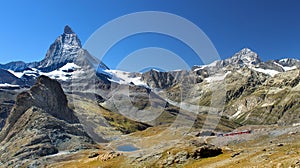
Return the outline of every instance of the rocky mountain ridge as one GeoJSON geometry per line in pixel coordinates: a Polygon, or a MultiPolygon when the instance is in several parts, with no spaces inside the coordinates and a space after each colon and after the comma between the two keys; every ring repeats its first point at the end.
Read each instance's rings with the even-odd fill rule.
{"type": "MultiPolygon", "coordinates": [[[[74,74],[70,71],[75,71],[74,68],[68,69],[63,73],[58,73],[57,71],[68,64],[74,64],[78,67],[77,70],[83,69],[84,70],[91,69],[97,72],[98,75],[103,76],[102,79],[109,79],[113,76],[117,76],[117,74],[112,71],[107,73],[105,71],[109,69],[104,63],[91,56],[87,51],[83,49],[80,41],[76,33],[67,25],[64,29],[64,33],[57,38],[49,48],[44,59],[42,61],[29,63],[25,63],[21,61],[8,63],[3,65],[0,64],[0,68],[6,73],[10,73],[18,78],[23,82],[19,82],[21,87],[33,85],[36,78],[40,75],[45,75],[60,80],[64,80],[74,78],[74,74]]],[[[192,76],[192,79],[201,82],[206,78],[215,74],[221,71],[225,72],[231,69],[235,69],[236,70],[246,66],[255,70],[272,76],[279,73],[298,68],[300,67],[300,60],[290,58],[279,60],[272,60],[265,62],[261,61],[257,53],[254,52],[248,48],[244,48],[231,57],[224,60],[218,60],[208,65],[194,66],[190,72],[182,71],[164,72],[160,72],[156,70],[151,70],[142,74],[135,73],[134,76],[142,78],[135,82],[139,84],[144,83],[153,88],[165,88],[177,82],[175,81],[183,81],[189,79],[185,76],[192,76]],[[193,77],[195,72],[197,77],[193,77]]],[[[126,81],[126,79],[119,78],[118,80],[126,81]]],[[[9,82],[6,84],[13,84],[13,82],[9,82]]],[[[5,78],[2,75],[1,78],[5,78]]],[[[4,84],[3,80],[1,83],[4,84]]]]}
{"type": "Polygon", "coordinates": [[[91,148],[94,142],[85,131],[73,111],[69,108],[67,99],[59,83],[45,76],[40,76],[38,79],[36,84],[28,91],[23,92],[18,95],[15,104],[10,113],[0,134],[0,143],[2,147],[0,150],[1,156],[0,161],[8,166],[20,166],[24,164],[28,161],[27,159],[37,158],[68,150],[70,151],[74,150],[74,151],[86,148],[91,148]]]}
{"type": "MultiPolygon", "coordinates": [[[[141,90],[139,87],[152,90],[161,90],[160,95],[154,97],[164,97],[163,102],[168,100],[175,101],[179,101],[179,98],[184,99],[190,103],[197,105],[211,105],[210,100],[213,90],[210,84],[227,81],[225,102],[230,103],[242,97],[253,93],[268,80],[281,78],[281,73],[287,73],[298,70],[300,66],[300,61],[296,59],[291,59],[273,60],[264,62],[259,58],[258,54],[247,48],[242,49],[231,57],[224,60],[218,60],[208,65],[194,66],[191,71],[181,70],[177,71],[163,72],[156,70],[152,70],[142,73],[132,73],[115,70],[110,70],[105,64],[89,55],[88,51],[84,50],[78,37],[70,27],[66,26],[63,34],[58,37],[48,50],[46,56],[42,61],[26,64],[22,62],[14,62],[1,66],[4,67],[0,82],[0,87],[4,88],[16,86],[22,87],[27,86],[31,86],[40,75],[45,75],[58,80],[66,91],[95,92],[100,95],[107,101],[115,95],[109,92],[121,85],[128,85],[134,89],[138,94],[141,90]],[[100,71],[97,70],[101,67],[100,71]]],[[[125,92],[121,92],[119,96],[124,97],[125,92]]],[[[228,112],[229,118],[236,118],[230,116],[233,112],[228,112]]],[[[141,99],[146,96],[140,96],[141,99]]]]}

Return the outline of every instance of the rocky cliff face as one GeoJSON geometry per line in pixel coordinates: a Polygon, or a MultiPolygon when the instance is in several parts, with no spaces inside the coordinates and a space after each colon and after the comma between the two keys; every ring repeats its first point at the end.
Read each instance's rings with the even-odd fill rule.
{"type": "Polygon", "coordinates": [[[143,73],[142,78],[148,85],[154,88],[166,88],[171,86],[175,83],[175,79],[173,75],[167,72],[161,72],[154,70],[150,70],[150,71],[143,73]]]}
{"type": "Polygon", "coordinates": [[[0,134],[0,141],[3,148],[0,149],[1,157],[1,162],[8,166],[18,166],[24,164],[25,159],[36,158],[57,153],[60,151],[65,151],[78,150],[91,147],[93,141],[87,134],[79,122],[78,118],[74,114],[72,110],[68,106],[67,99],[58,82],[45,76],[38,77],[38,79],[36,84],[28,91],[20,93],[17,97],[16,102],[7,119],[4,127],[0,134]]]}
{"type": "Polygon", "coordinates": [[[300,98],[300,70],[293,70],[286,72],[282,73],[268,79],[260,85],[256,85],[255,89],[252,93],[245,95],[241,96],[239,99],[233,100],[228,104],[225,111],[232,119],[237,121],[243,124],[268,124],[291,125],[300,122],[300,106],[299,102],[300,98]]]}
{"type": "Polygon", "coordinates": [[[73,62],[77,55],[78,51],[82,48],[81,43],[77,35],[73,32],[71,28],[67,25],[64,29],[64,33],[58,37],[48,50],[45,57],[39,64],[37,68],[44,72],[49,72],[54,70],[62,66],[66,63],[71,62],[73,62]]]}
{"type": "Polygon", "coordinates": [[[96,69],[95,65],[96,66],[100,66],[104,69],[108,69],[108,67],[103,63],[90,55],[87,51],[83,49],[80,41],[76,33],[67,25],[64,29],[64,33],[58,37],[50,47],[47,52],[45,57],[42,61],[38,62],[35,66],[35,67],[43,72],[50,72],[59,68],[63,66],[68,63],[75,63],[80,66],[84,67],[85,66],[89,66],[89,68],[93,68],[96,69]]]}

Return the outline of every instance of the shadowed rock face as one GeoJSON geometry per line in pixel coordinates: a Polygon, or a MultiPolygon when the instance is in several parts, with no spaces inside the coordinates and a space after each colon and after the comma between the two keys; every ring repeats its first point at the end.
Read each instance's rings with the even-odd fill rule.
{"type": "Polygon", "coordinates": [[[84,130],[78,119],[74,114],[72,110],[68,108],[67,104],[68,104],[66,96],[58,82],[45,76],[40,76],[34,86],[28,91],[20,93],[17,97],[16,102],[8,117],[5,125],[0,135],[0,145],[5,147],[0,149],[1,158],[0,161],[8,166],[16,166],[17,163],[22,165],[24,159],[33,158],[37,158],[48,155],[67,150],[78,150],[92,147],[93,141],[84,130]]]}
{"type": "Polygon", "coordinates": [[[49,78],[45,76],[41,76],[38,80],[36,84],[31,88],[30,93],[32,100],[33,105],[40,108],[45,110],[48,113],[59,119],[65,120],[66,121],[70,123],[78,123],[79,121],[75,115],[73,113],[67,106],[68,101],[67,100],[66,96],[63,91],[58,82],[49,78]]]}
{"type": "Polygon", "coordinates": [[[67,25],[66,25],[64,29],[64,34],[74,34],[73,30],[67,25]]]}
{"type": "Polygon", "coordinates": [[[33,106],[43,109],[44,111],[57,118],[64,120],[69,123],[77,123],[79,122],[77,118],[67,106],[67,100],[65,95],[63,91],[58,82],[49,78],[50,77],[42,76],[38,78],[38,79],[35,85],[29,91],[20,93],[17,98],[14,108],[13,108],[10,116],[8,117],[6,126],[4,132],[0,135],[0,140],[3,140],[5,136],[5,131],[8,132],[9,130],[15,123],[23,114],[28,109],[33,106]]]}
{"type": "Polygon", "coordinates": [[[0,131],[1,131],[5,124],[5,122],[9,114],[15,103],[15,100],[18,93],[14,91],[2,90],[0,90],[0,131]]]}
{"type": "Polygon", "coordinates": [[[0,84],[4,84],[6,83],[16,85],[24,85],[24,82],[20,79],[15,76],[9,72],[5,70],[0,68],[0,84]]]}

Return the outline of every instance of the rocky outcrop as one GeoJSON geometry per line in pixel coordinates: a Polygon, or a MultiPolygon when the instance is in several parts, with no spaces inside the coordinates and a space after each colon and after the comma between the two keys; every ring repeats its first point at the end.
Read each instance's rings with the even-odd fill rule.
{"type": "Polygon", "coordinates": [[[202,158],[205,158],[217,156],[223,153],[221,148],[215,146],[210,144],[202,143],[191,147],[193,148],[188,150],[186,149],[179,149],[179,152],[173,152],[168,151],[167,154],[168,154],[166,158],[158,162],[160,168],[161,167],[173,167],[173,166],[177,167],[186,163],[189,161],[196,159],[195,160],[202,158]]]}
{"type": "Polygon", "coordinates": [[[72,112],[67,106],[67,100],[65,95],[63,91],[58,82],[49,78],[45,76],[41,76],[33,87],[28,92],[24,92],[20,93],[17,97],[16,103],[12,111],[10,116],[8,117],[6,126],[3,131],[0,137],[2,141],[10,129],[23,114],[27,110],[31,107],[34,106],[42,109],[53,116],[66,121],[70,123],[78,123],[78,119],[76,117],[72,112]]]}
{"type": "Polygon", "coordinates": [[[143,73],[142,78],[143,81],[147,81],[145,82],[150,86],[154,88],[160,88],[164,89],[171,86],[175,83],[175,79],[173,75],[167,72],[161,72],[154,70],[150,70],[150,71],[143,73]]]}
{"type": "Polygon", "coordinates": [[[57,153],[60,151],[74,151],[92,147],[93,141],[84,130],[78,119],[74,114],[72,110],[68,108],[68,102],[64,93],[59,83],[45,76],[42,76],[38,78],[37,82],[29,91],[23,92],[18,95],[14,106],[9,115],[5,125],[0,135],[0,144],[4,147],[0,149],[1,157],[0,161],[8,166],[23,164],[24,159],[31,159],[53,154],[57,153]]]}
{"type": "Polygon", "coordinates": [[[257,72],[253,70],[246,67],[238,71],[235,71],[227,75],[225,80],[226,84],[226,101],[227,103],[238,98],[243,95],[248,95],[255,91],[257,87],[263,84],[263,82],[268,78],[265,74],[257,72]]]}

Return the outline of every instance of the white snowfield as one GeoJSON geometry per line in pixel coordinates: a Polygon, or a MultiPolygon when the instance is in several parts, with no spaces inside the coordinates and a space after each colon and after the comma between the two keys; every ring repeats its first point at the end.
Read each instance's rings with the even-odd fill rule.
{"type": "Polygon", "coordinates": [[[199,66],[200,65],[195,65],[193,66],[198,66],[200,67],[193,70],[196,71],[203,69],[207,67],[211,67],[216,66],[219,60],[217,60],[207,65],[203,65],[199,66]]]}
{"type": "Polygon", "coordinates": [[[239,106],[236,112],[237,113],[235,113],[229,118],[238,118],[242,113],[242,108],[243,107],[239,106]]]}
{"type": "Polygon", "coordinates": [[[110,81],[121,84],[128,84],[133,83],[135,85],[149,87],[146,83],[142,81],[140,76],[133,76],[133,74],[132,73],[118,70],[105,70],[103,71],[111,75],[111,79],[109,79],[110,81]]]}
{"type": "Polygon", "coordinates": [[[38,70],[34,68],[30,68],[33,70],[26,70],[22,72],[15,72],[11,70],[7,70],[11,73],[17,77],[20,78],[24,75],[30,76],[34,76],[36,77],[40,75],[44,75],[54,79],[65,81],[69,80],[73,78],[80,77],[80,74],[84,71],[82,71],[80,66],[79,66],[74,63],[67,63],[67,64],[60,68],[56,70],[50,72],[44,73],[46,72],[41,72],[38,70]]]}
{"type": "Polygon", "coordinates": [[[205,81],[209,83],[213,82],[220,81],[224,80],[227,75],[231,73],[231,71],[229,71],[223,74],[216,74],[212,76],[210,76],[206,78],[205,77],[205,81]]]}
{"type": "Polygon", "coordinates": [[[42,72],[39,74],[47,76],[53,79],[57,79],[60,80],[65,81],[69,80],[73,78],[79,77],[82,71],[80,66],[77,65],[73,63],[67,63],[67,64],[57,70],[55,70],[51,72],[47,73],[42,73],[42,72]]]}
{"type": "Polygon", "coordinates": [[[283,71],[287,71],[292,70],[298,68],[295,66],[290,67],[284,66],[283,66],[275,62],[273,63],[279,66],[285,70],[283,71]]]}
{"type": "Polygon", "coordinates": [[[260,72],[266,74],[267,74],[273,77],[274,76],[279,73],[281,73],[275,70],[266,69],[258,68],[250,68],[258,72],[260,72]]]}
{"type": "Polygon", "coordinates": [[[32,73],[37,72],[34,70],[37,70],[33,68],[34,71],[28,70],[26,70],[22,72],[16,72],[11,70],[7,70],[15,76],[19,78],[21,78],[24,74],[29,75],[27,76],[34,74],[32,73]]]}
{"type": "Polygon", "coordinates": [[[14,85],[6,83],[2,84],[0,84],[0,87],[19,87],[19,85],[14,85]]]}

